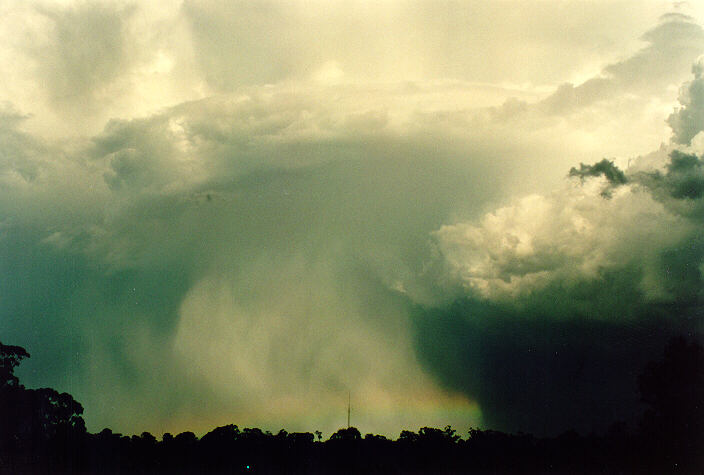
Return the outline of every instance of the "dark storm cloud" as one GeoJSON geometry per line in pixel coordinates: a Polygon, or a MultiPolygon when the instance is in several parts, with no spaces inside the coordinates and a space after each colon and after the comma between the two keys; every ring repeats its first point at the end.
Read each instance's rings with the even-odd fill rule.
{"type": "Polygon", "coordinates": [[[633,180],[649,191],[659,201],[673,213],[695,221],[700,220],[704,213],[704,163],[702,158],[693,153],[684,152],[676,149],[670,152],[662,169],[649,172],[641,171],[633,174],[633,180]]]}
{"type": "Polygon", "coordinates": [[[619,168],[614,165],[613,161],[606,159],[602,159],[601,161],[591,165],[587,165],[580,163],[579,169],[572,167],[569,172],[569,177],[578,177],[583,180],[587,177],[593,177],[604,176],[610,185],[601,192],[604,197],[611,197],[611,187],[622,185],[626,183],[627,179],[624,173],[619,168]]]}
{"type": "Polygon", "coordinates": [[[626,176],[619,168],[615,166],[612,160],[604,159],[592,165],[586,165],[581,162],[579,169],[572,167],[569,172],[569,176],[574,177],[579,177],[583,179],[586,177],[593,177],[604,176],[610,184],[615,185],[623,184],[627,182],[626,176]]]}
{"type": "Polygon", "coordinates": [[[633,425],[641,409],[637,389],[637,376],[673,335],[701,336],[704,313],[704,231],[699,214],[676,205],[683,200],[690,205],[701,198],[702,164],[698,157],[673,150],[664,172],[632,176],[630,181],[608,161],[583,166],[573,174],[589,181],[614,169],[620,173],[609,185],[635,186],[633,196],[616,190],[616,205],[601,193],[590,199],[588,191],[576,200],[555,195],[547,219],[557,221],[553,231],[520,238],[511,233],[526,232],[520,224],[516,228],[502,221],[507,216],[531,212],[531,207],[519,206],[493,214],[481,227],[443,227],[435,234],[446,261],[461,266],[457,274],[464,287],[465,296],[447,306],[419,307],[415,314],[418,347],[422,358],[450,389],[460,389],[479,401],[487,425],[511,431],[520,430],[543,434],[555,434],[569,427],[583,432],[602,431],[619,418],[633,425]],[[558,222],[561,207],[583,227],[568,231],[569,225],[558,222]],[[655,220],[655,228],[643,217],[657,208],[660,201],[667,211],[655,220]],[[589,260],[595,258],[594,252],[611,255],[591,274],[589,260]],[[479,250],[489,242],[476,239],[476,233],[488,233],[487,241],[503,240],[510,243],[479,250]],[[589,219],[601,224],[595,231],[609,237],[602,241],[587,233],[589,219]],[[633,206],[637,213],[624,220],[613,209],[633,206]],[[592,199],[596,208],[580,215],[573,213],[592,199]],[[643,192],[653,197],[642,207],[634,203],[643,192]],[[669,230],[675,238],[664,240],[656,235],[669,230]],[[617,248],[635,247],[630,256],[617,248]]]}
{"type": "Polygon", "coordinates": [[[704,197],[704,161],[693,154],[687,154],[674,149],[670,156],[670,162],[666,165],[667,173],[664,175],[656,175],[656,180],[662,179],[669,190],[671,196],[678,199],[687,199],[696,200],[704,197]]]}
{"type": "Polygon", "coordinates": [[[450,304],[419,307],[415,314],[418,347],[422,358],[449,388],[462,390],[479,401],[487,424],[504,429],[554,434],[569,427],[585,432],[604,430],[619,418],[633,424],[641,410],[636,379],[648,361],[656,357],[673,334],[702,339],[704,308],[704,230],[702,216],[704,197],[704,161],[695,153],[664,147],[650,155],[651,169],[621,170],[609,159],[571,169],[568,176],[581,178],[550,194],[525,197],[474,222],[442,226],[434,235],[439,254],[464,295],[450,304]]]}
{"type": "MultiPolygon", "coordinates": [[[[416,312],[417,343],[421,357],[447,386],[476,397],[482,408],[485,425],[503,430],[555,435],[569,428],[585,433],[605,431],[615,420],[626,420],[633,429],[641,409],[637,387],[637,376],[647,363],[659,353],[672,335],[690,334],[694,324],[679,316],[680,308],[640,308],[635,320],[619,317],[597,320],[572,312],[558,312],[548,301],[556,298],[567,299],[579,297],[577,289],[553,289],[535,297],[545,299],[545,305],[521,310],[476,299],[462,299],[442,309],[421,309],[416,312]]],[[[599,299],[598,290],[587,298],[599,299]]],[[[690,318],[701,318],[701,313],[690,318]]]]}

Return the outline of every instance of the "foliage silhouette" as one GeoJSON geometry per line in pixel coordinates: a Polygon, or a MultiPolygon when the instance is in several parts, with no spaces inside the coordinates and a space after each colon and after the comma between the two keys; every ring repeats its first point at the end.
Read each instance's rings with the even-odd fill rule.
{"type": "Polygon", "coordinates": [[[663,361],[649,363],[638,379],[642,401],[649,406],[641,420],[641,431],[650,442],[651,450],[657,447],[657,452],[661,452],[669,464],[685,465],[699,457],[699,464],[703,463],[704,445],[704,350],[697,342],[688,342],[681,336],[670,341],[665,349],[663,361]]]}
{"type": "Polygon", "coordinates": [[[218,427],[199,438],[192,432],[165,433],[160,440],[148,432],[127,436],[105,429],[96,434],[87,433],[81,415],[84,409],[70,395],[47,388],[34,390],[24,388],[14,374],[14,368],[29,355],[22,347],[0,345],[1,383],[0,400],[0,473],[135,473],[150,474],[195,473],[397,473],[635,473],[701,473],[704,468],[698,449],[702,447],[703,353],[701,345],[680,338],[671,341],[665,350],[663,359],[649,364],[638,379],[642,400],[647,406],[638,431],[631,431],[624,422],[615,422],[606,434],[584,436],[570,430],[554,438],[538,438],[524,433],[512,434],[472,427],[464,439],[450,425],[444,428],[422,427],[417,432],[403,430],[396,441],[374,433],[362,436],[356,427],[340,429],[323,442],[321,433],[279,431],[275,434],[255,428],[240,428],[233,424],[218,427]]]}
{"type": "Polygon", "coordinates": [[[14,374],[15,367],[19,365],[22,359],[30,356],[28,352],[22,347],[9,345],[3,345],[0,341],[0,389],[4,389],[7,387],[17,387],[19,384],[18,378],[14,374]]]}
{"type": "Polygon", "coordinates": [[[340,429],[330,436],[330,441],[356,441],[361,440],[361,434],[357,428],[353,427],[340,429]]]}
{"type": "Polygon", "coordinates": [[[80,440],[86,433],[85,424],[81,416],[84,408],[67,393],[59,393],[52,388],[26,389],[14,374],[14,370],[23,359],[30,355],[23,347],[0,344],[0,429],[0,467],[28,464],[38,456],[43,455],[52,460],[68,463],[72,452],[80,444],[80,440]]]}

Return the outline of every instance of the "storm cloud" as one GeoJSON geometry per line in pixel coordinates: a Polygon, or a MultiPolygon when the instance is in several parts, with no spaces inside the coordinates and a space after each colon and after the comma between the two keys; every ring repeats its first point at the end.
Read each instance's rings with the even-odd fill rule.
{"type": "Polygon", "coordinates": [[[633,418],[639,409],[634,378],[645,362],[659,354],[669,335],[700,332],[703,265],[701,103],[697,98],[704,42],[696,11],[668,13],[668,5],[613,4],[511,3],[520,14],[507,16],[484,3],[331,4],[186,1],[155,8],[127,2],[2,5],[0,64],[8,64],[0,120],[0,330],[4,342],[25,346],[33,355],[18,372],[28,386],[54,386],[82,402],[89,430],[201,432],[226,423],[330,432],[345,424],[347,396],[351,391],[353,423],[364,431],[396,435],[401,428],[453,425],[462,431],[471,426],[552,433],[569,428],[600,431],[619,417],[633,418]],[[555,23],[555,7],[566,22],[555,23]]]}
{"type": "Polygon", "coordinates": [[[574,179],[549,194],[530,194],[472,221],[442,226],[433,234],[442,273],[452,275],[448,287],[460,287],[459,296],[450,306],[423,306],[416,312],[419,347],[427,362],[441,373],[450,387],[461,388],[478,399],[487,424],[509,430],[517,428],[538,433],[557,433],[568,419],[570,427],[586,432],[603,430],[617,418],[634,423],[639,411],[635,377],[654,351],[674,335],[701,335],[703,310],[704,230],[702,223],[702,156],[678,150],[676,143],[634,160],[633,169],[621,170],[607,159],[569,170],[574,179]],[[437,339],[423,339],[426,333],[436,333],[437,339]],[[450,348],[450,358],[441,348],[450,348]]]}

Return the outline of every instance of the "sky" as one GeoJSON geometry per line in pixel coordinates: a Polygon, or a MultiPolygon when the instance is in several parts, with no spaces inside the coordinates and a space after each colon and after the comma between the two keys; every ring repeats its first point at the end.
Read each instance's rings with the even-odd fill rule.
{"type": "Polygon", "coordinates": [[[648,360],[658,359],[669,337],[681,334],[701,341],[704,291],[704,4],[666,1],[220,1],[0,1],[0,339],[32,353],[17,372],[25,385],[67,391],[83,404],[89,431],[202,433],[228,423],[271,430],[322,431],[326,437],[346,424],[348,395],[352,424],[362,431],[397,436],[401,429],[451,425],[463,434],[470,426],[553,435],[568,429],[600,432],[619,419],[634,422],[640,410],[636,377],[648,360]]]}

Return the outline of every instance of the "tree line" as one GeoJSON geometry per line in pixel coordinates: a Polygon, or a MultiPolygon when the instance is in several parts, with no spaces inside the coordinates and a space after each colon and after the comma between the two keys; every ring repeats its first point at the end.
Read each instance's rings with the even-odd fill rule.
{"type": "Polygon", "coordinates": [[[113,432],[107,428],[96,434],[87,431],[82,417],[83,408],[70,394],[58,392],[50,388],[28,389],[21,384],[13,371],[29,354],[23,347],[0,344],[0,473],[14,474],[57,473],[142,473],[146,474],[191,473],[517,473],[703,473],[704,468],[704,351],[699,343],[677,338],[668,343],[661,360],[646,365],[638,380],[641,399],[646,407],[637,427],[631,429],[623,422],[614,423],[606,434],[582,435],[570,430],[556,437],[538,437],[523,433],[515,434],[472,428],[464,436],[448,425],[444,429],[425,427],[416,432],[403,430],[395,441],[374,433],[363,435],[354,427],[340,429],[323,442],[321,433],[279,431],[275,434],[255,428],[240,428],[233,424],[218,427],[199,438],[192,432],[164,434],[160,440],[148,432],[130,436],[113,432]]]}

